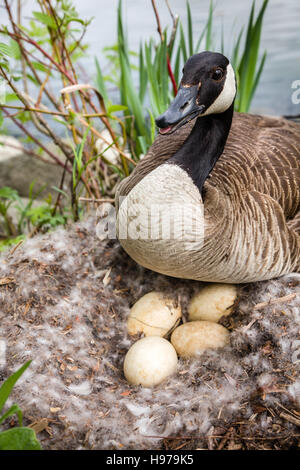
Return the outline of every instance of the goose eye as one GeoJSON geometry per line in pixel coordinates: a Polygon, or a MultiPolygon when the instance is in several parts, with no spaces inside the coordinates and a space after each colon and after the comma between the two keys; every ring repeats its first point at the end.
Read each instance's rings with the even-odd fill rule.
{"type": "Polygon", "coordinates": [[[217,80],[221,80],[219,79],[223,78],[223,70],[219,68],[215,70],[212,75],[212,79],[217,80]]]}

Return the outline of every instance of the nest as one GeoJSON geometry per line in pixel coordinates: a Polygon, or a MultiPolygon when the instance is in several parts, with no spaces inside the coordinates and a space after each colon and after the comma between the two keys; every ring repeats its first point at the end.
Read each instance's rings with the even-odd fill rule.
{"type": "MultiPolygon", "coordinates": [[[[24,423],[35,429],[44,449],[289,449],[297,447],[299,440],[300,400],[299,358],[300,274],[293,274],[271,281],[239,286],[239,297],[233,313],[220,322],[231,331],[231,344],[221,350],[207,351],[193,359],[179,361],[178,373],[153,389],[130,386],[123,377],[123,362],[125,354],[136,338],[129,337],[126,330],[126,322],[130,307],[141,296],[155,289],[177,297],[182,304],[185,322],[187,302],[203,283],[176,279],[154,273],[139,266],[127,256],[116,241],[100,242],[95,234],[95,219],[91,217],[84,222],[31,239],[13,251],[1,257],[0,284],[0,381],[4,379],[29,359],[34,360],[15,387],[8,403],[17,402],[24,412],[24,423]]],[[[13,419],[5,423],[7,427],[16,424],[13,419]]]]}

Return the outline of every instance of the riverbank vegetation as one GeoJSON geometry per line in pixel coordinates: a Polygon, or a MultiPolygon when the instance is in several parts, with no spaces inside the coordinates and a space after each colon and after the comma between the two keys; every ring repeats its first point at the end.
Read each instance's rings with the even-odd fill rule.
{"type": "Polygon", "coordinates": [[[96,57],[94,76],[87,77],[80,61],[89,50],[84,38],[92,20],[80,18],[71,0],[37,0],[30,19],[24,21],[21,0],[11,2],[4,0],[4,6],[8,16],[8,24],[0,26],[0,78],[5,85],[7,93],[0,107],[0,123],[4,134],[8,120],[23,135],[25,150],[34,158],[50,161],[61,168],[61,177],[54,189],[57,197],[48,197],[39,207],[34,207],[33,202],[39,195],[32,184],[27,205],[22,204],[16,191],[10,188],[0,188],[0,220],[2,227],[0,248],[20,241],[26,232],[32,235],[71,220],[78,220],[87,203],[113,199],[116,185],[120,179],[126,177],[149,148],[155,137],[155,118],[165,109],[176,94],[183,65],[189,56],[202,50],[215,50],[225,53],[231,60],[236,71],[239,91],[236,101],[236,110],[245,112],[249,109],[265,63],[266,53],[260,54],[260,42],[263,18],[269,0],[264,0],[257,14],[253,2],[247,25],[241,26],[231,51],[223,34],[217,38],[214,19],[214,4],[211,0],[206,22],[196,34],[190,5],[187,1],[186,22],[181,20],[171,9],[167,0],[170,16],[170,27],[163,29],[156,3],[151,0],[154,13],[153,36],[141,44],[138,51],[133,51],[129,48],[122,12],[122,1],[118,6],[116,44],[104,50],[104,58],[96,57]],[[17,208],[18,218],[15,222],[9,214],[13,208],[17,208]],[[112,86],[118,91],[112,96],[109,91],[112,86]],[[65,192],[64,187],[67,180],[69,189],[65,192]],[[115,158],[109,158],[112,150],[115,158]]]}

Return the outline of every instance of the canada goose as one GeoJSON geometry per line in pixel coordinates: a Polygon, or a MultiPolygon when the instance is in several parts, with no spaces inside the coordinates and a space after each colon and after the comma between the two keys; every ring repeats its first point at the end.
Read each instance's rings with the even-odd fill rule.
{"type": "Polygon", "coordinates": [[[211,282],[242,283],[269,279],[300,270],[300,125],[281,118],[266,117],[233,112],[236,92],[236,82],[233,69],[227,58],[218,53],[203,52],[194,55],[186,62],[178,94],[166,112],[156,119],[160,132],[148,153],[139,163],[131,174],[118,185],[116,196],[118,238],[125,251],[138,263],[151,270],[171,276],[211,282]]]}

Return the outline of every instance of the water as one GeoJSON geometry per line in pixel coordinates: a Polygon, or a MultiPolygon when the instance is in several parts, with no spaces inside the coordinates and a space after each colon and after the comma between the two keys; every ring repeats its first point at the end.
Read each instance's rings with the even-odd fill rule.
{"type": "MultiPolygon", "coordinates": [[[[265,15],[262,36],[261,51],[267,50],[268,54],[264,70],[252,105],[251,112],[279,115],[293,115],[300,114],[300,104],[292,104],[292,83],[296,80],[300,80],[300,0],[270,0],[265,15]]],[[[86,40],[90,45],[89,54],[83,60],[85,68],[92,78],[94,72],[94,56],[98,57],[101,63],[105,65],[105,60],[102,51],[103,47],[112,45],[116,42],[117,0],[74,0],[75,4],[81,17],[86,18],[95,16],[86,36],[86,40]]],[[[253,0],[217,0],[216,5],[214,19],[215,42],[218,46],[223,23],[225,42],[225,53],[230,55],[234,38],[236,38],[242,24],[246,24],[253,0]]],[[[127,26],[129,45],[132,50],[138,50],[140,41],[156,34],[156,24],[150,0],[123,0],[124,19],[127,26]]],[[[194,32],[201,31],[207,19],[209,0],[190,0],[194,24],[194,32]]],[[[186,18],[186,8],[184,0],[168,0],[173,12],[178,14],[185,24],[186,18]]],[[[157,0],[157,4],[160,14],[163,27],[171,24],[169,14],[164,0],[157,0]]],[[[30,16],[35,0],[24,1],[26,15],[30,16]]],[[[3,13],[1,11],[1,22],[5,21],[3,13]]],[[[262,0],[257,0],[257,7],[261,5],[262,0]]]]}
{"type": "MultiPolygon", "coordinates": [[[[292,104],[292,82],[300,79],[300,0],[270,0],[265,15],[261,41],[261,51],[267,50],[268,54],[264,70],[250,111],[275,115],[300,114],[300,104],[292,104]]],[[[113,44],[116,40],[116,16],[117,0],[96,2],[98,6],[95,10],[96,1],[90,0],[81,1],[77,0],[76,4],[81,16],[96,16],[87,37],[88,41],[91,45],[91,53],[101,58],[101,51],[104,46],[113,44]]],[[[218,45],[223,23],[225,42],[225,52],[230,54],[234,38],[236,38],[242,24],[246,25],[253,0],[217,0],[215,11],[215,32],[214,39],[218,45]]],[[[150,0],[123,0],[124,19],[127,25],[129,45],[132,50],[138,50],[140,41],[156,34],[156,24],[150,0]]],[[[190,0],[194,24],[194,31],[201,31],[207,19],[209,0],[190,0]]],[[[186,11],[185,0],[168,0],[173,12],[179,14],[185,25],[186,19],[186,11]]],[[[157,0],[157,4],[161,18],[162,26],[170,25],[170,17],[164,0],[157,0]]],[[[256,12],[263,1],[258,0],[256,12]]]]}

